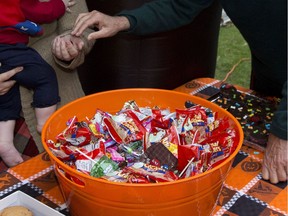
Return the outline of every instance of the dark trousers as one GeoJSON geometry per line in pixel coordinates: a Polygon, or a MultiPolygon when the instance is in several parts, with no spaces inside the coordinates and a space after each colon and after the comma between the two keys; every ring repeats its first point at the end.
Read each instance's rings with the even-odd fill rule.
{"type": "Polygon", "coordinates": [[[11,78],[12,80],[16,80],[18,82],[4,95],[0,96],[0,121],[12,120],[16,119],[20,117],[21,105],[21,101],[20,94],[19,85],[26,87],[34,91],[32,105],[34,107],[41,108],[48,107],[54,105],[60,101],[60,98],[58,92],[58,84],[56,75],[54,70],[38,53],[38,52],[24,44],[8,45],[1,44],[0,47],[0,73],[5,72],[18,66],[22,66],[24,67],[23,71],[22,71],[11,78]]]}

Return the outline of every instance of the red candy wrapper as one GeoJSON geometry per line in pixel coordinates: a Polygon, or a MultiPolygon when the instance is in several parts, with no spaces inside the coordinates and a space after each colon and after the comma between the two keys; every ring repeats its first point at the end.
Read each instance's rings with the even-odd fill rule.
{"type": "Polygon", "coordinates": [[[74,117],[68,121],[69,123],[67,128],[61,133],[57,136],[57,139],[61,142],[65,143],[66,142],[70,143],[71,145],[78,146],[83,146],[89,144],[91,141],[93,134],[90,129],[87,123],[83,121],[82,122],[78,122],[78,118],[74,117]]]}
{"type": "Polygon", "coordinates": [[[200,150],[202,147],[202,145],[196,144],[193,144],[189,145],[179,145],[178,148],[178,165],[177,169],[182,171],[186,166],[191,159],[194,158],[197,160],[201,159],[200,158],[200,150]]]}
{"type": "Polygon", "coordinates": [[[109,133],[114,140],[119,144],[132,142],[134,141],[141,140],[143,136],[143,132],[137,127],[137,123],[131,118],[129,117],[124,113],[121,114],[117,116],[114,116],[111,118],[104,117],[103,121],[106,126],[109,133]]]}

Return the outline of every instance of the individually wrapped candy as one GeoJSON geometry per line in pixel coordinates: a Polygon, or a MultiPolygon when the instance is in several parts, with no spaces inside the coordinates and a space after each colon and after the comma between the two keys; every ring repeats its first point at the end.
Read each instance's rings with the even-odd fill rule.
{"type": "Polygon", "coordinates": [[[68,126],[62,133],[57,136],[58,140],[64,142],[68,142],[72,145],[77,146],[83,146],[90,143],[93,138],[93,134],[90,129],[87,123],[87,122],[82,121],[80,123],[76,117],[73,117],[73,118],[68,121],[70,122],[68,126]]]}
{"type": "Polygon", "coordinates": [[[121,114],[117,116],[113,116],[112,118],[106,117],[104,117],[103,121],[106,126],[108,131],[111,136],[116,142],[121,144],[124,143],[128,143],[134,141],[141,140],[143,136],[143,135],[142,131],[138,128],[136,123],[130,118],[126,115],[122,113],[123,114],[121,114]]]}
{"type": "Polygon", "coordinates": [[[168,171],[162,168],[155,166],[142,163],[143,164],[139,163],[138,164],[134,166],[126,167],[123,170],[123,172],[135,175],[141,176],[147,179],[151,183],[165,182],[174,181],[178,179],[177,175],[170,171],[168,171]]]}
{"type": "Polygon", "coordinates": [[[98,154],[96,158],[95,159],[95,163],[92,168],[90,172],[90,175],[94,177],[100,177],[106,175],[108,175],[112,173],[118,169],[118,167],[117,163],[107,157],[106,155],[102,154],[98,154]]]}
{"type": "Polygon", "coordinates": [[[125,161],[125,157],[120,154],[115,147],[111,147],[106,149],[107,154],[109,154],[109,156],[108,157],[112,159],[114,161],[119,163],[125,161]]]}
{"type": "Polygon", "coordinates": [[[143,183],[141,184],[175,181],[180,178],[185,178],[199,174],[214,167],[227,158],[236,149],[236,144],[239,140],[235,135],[235,130],[230,128],[230,122],[227,117],[219,118],[217,113],[199,105],[194,105],[187,109],[176,109],[175,112],[170,112],[169,108],[151,107],[139,107],[135,101],[128,101],[124,105],[117,113],[113,114],[97,109],[92,118],[79,121],[76,116],[68,119],[65,129],[56,137],[56,143],[51,140],[47,141],[47,145],[56,156],[71,167],[81,172],[95,177],[117,182],[130,183],[143,183]]]}
{"type": "MultiPolygon", "coordinates": [[[[165,167],[165,169],[172,170],[176,170],[177,168],[178,159],[161,143],[156,143],[152,145],[145,151],[145,154],[150,160],[155,162],[155,160],[159,161],[159,167],[165,167]]],[[[154,164],[155,166],[155,163],[154,164]]]]}
{"type": "Polygon", "coordinates": [[[126,152],[126,157],[128,153],[131,157],[137,158],[139,159],[144,153],[143,144],[144,143],[140,140],[132,142],[125,144],[121,144],[120,143],[119,148],[125,152],[126,152]]]}

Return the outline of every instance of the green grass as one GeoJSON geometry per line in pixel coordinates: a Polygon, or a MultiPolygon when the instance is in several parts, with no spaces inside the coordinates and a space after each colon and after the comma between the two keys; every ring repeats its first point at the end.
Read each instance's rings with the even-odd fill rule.
{"type": "Polygon", "coordinates": [[[249,88],[250,83],[251,65],[251,57],[249,48],[247,43],[242,36],[236,27],[232,24],[228,24],[228,25],[220,27],[220,32],[219,39],[217,60],[216,73],[215,75],[216,79],[223,80],[228,72],[242,59],[249,59],[243,61],[236,66],[234,71],[230,75],[226,82],[233,84],[239,85],[244,87],[249,88]]]}

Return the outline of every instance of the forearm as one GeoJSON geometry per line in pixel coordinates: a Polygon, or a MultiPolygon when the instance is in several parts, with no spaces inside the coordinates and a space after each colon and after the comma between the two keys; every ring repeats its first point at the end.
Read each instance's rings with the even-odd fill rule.
{"type": "Polygon", "coordinates": [[[214,0],[197,0],[193,1],[189,0],[157,0],[145,4],[139,8],[132,10],[124,10],[117,14],[119,16],[125,16],[129,19],[130,25],[130,29],[126,32],[133,33],[139,35],[143,35],[171,30],[188,24],[205,8],[209,6],[214,0]]]}

